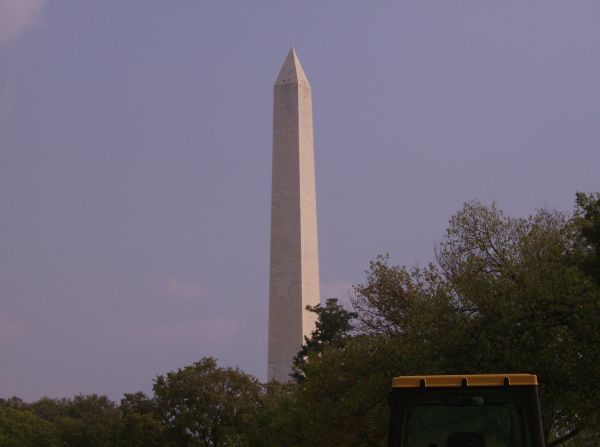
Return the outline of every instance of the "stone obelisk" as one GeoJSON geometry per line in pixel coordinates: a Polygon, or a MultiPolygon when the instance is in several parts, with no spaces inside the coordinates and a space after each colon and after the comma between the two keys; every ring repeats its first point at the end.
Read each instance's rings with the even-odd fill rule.
{"type": "Polygon", "coordinates": [[[307,305],[316,306],[320,301],[315,182],[311,87],[293,47],[288,53],[274,85],[271,227],[268,352],[268,381],[289,382],[293,357],[300,350],[304,336],[309,336],[315,325],[315,314],[304,310],[307,305]]]}

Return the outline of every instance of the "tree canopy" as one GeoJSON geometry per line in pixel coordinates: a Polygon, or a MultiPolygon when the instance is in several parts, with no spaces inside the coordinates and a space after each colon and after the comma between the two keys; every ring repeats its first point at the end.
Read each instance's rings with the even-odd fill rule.
{"type": "Polygon", "coordinates": [[[56,429],[52,424],[38,417],[28,410],[22,407],[18,408],[7,406],[0,406],[0,445],[4,447],[61,447],[60,439],[56,429]]]}
{"type": "Polygon", "coordinates": [[[252,419],[261,397],[261,385],[255,378],[237,369],[229,368],[219,368],[214,358],[205,358],[189,366],[169,373],[164,376],[158,376],[153,387],[155,395],[158,414],[165,425],[170,436],[178,446],[192,446],[213,447],[246,445],[248,433],[252,425],[252,419]]]}
{"type": "Polygon", "coordinates": [[[582,239],[585,245],[585,255],[582,262],[583,268],[600,286],[600,193],[591,194],[587,194],[579,192],[576,196],[576,216],[575,220],[579,230],[582,239]]]}

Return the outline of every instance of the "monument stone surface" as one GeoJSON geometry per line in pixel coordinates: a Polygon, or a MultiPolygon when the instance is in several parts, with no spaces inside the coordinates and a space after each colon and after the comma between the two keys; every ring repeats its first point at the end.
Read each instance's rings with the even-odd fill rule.
{"type": "Polygon", "coordinates": [[[288,53],[274,85],[271,221],[268,350],[268,381],[289,382],[293,357],[300,350],[304,336],[309,336],[314,328],[316,319],[314,314],[305,310],[306,305],[316,306],[320,301],[315,181],[311,87],[293,47],[288,53]]]}

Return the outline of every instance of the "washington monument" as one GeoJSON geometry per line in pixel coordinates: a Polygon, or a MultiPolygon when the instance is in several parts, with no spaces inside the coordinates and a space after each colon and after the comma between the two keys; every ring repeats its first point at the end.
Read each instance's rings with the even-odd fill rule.
{"type": "Polygon", "coordinates": [[[292,360],[301,347],[304,335],[309,336],[315,325],[315,315],[305,310],[306,305],[316,306],[320,301],[316,204],[311,87],[293,47],[288,53],[274,85],[272,178],[269,307],[268,362],[268,381],[286,382],[290,380],[292,360]]]}

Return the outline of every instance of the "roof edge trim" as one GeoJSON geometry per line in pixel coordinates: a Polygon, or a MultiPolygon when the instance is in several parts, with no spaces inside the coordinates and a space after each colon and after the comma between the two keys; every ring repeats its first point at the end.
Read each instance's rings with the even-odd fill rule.
{"type": "Polygon", "coordinates": [[[469,387],[500,386],[538,386],[537,376],[530,374],[488,374],[472,375],[435,375],[401,376],[392,379],[392,388],[418,388],[423,386],[427,388],[450,387],[460,387],[465,385],[469,387]]]}

